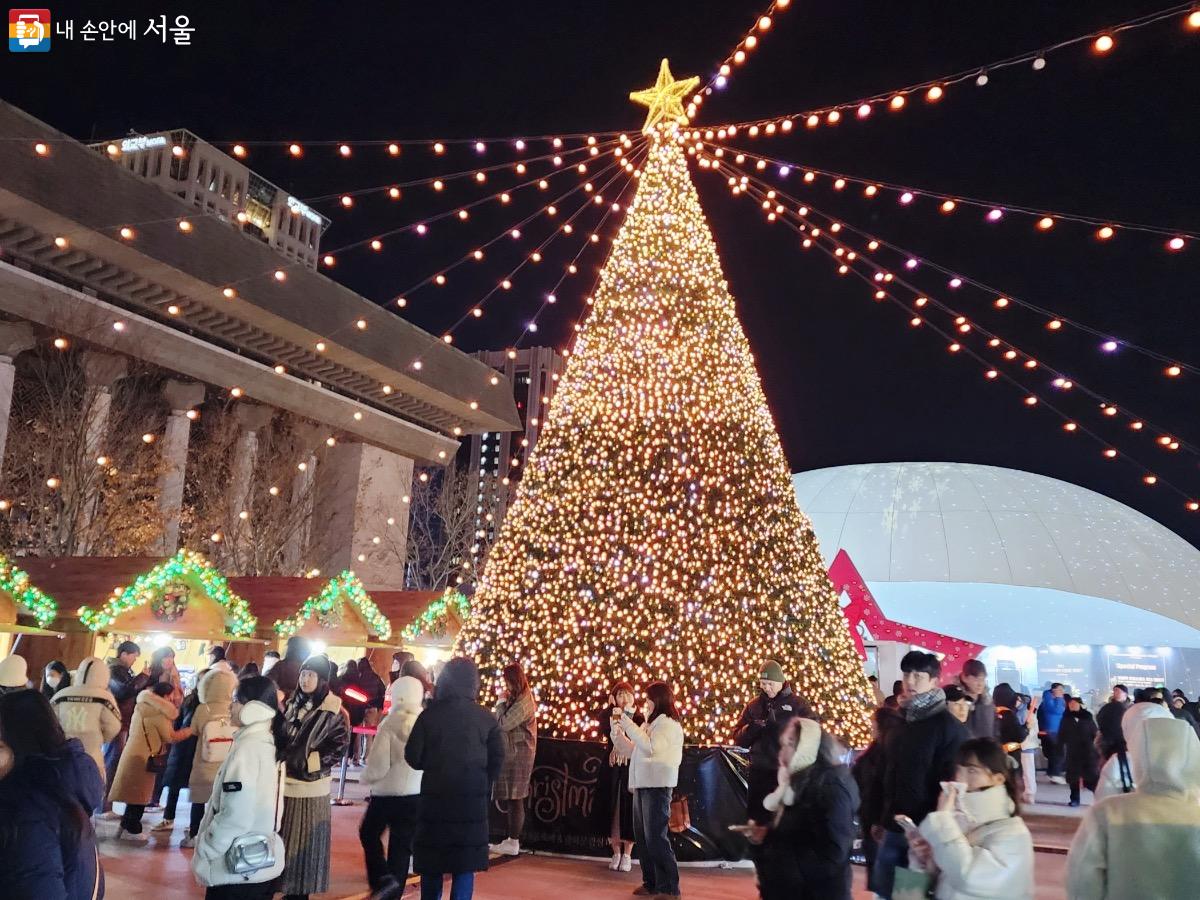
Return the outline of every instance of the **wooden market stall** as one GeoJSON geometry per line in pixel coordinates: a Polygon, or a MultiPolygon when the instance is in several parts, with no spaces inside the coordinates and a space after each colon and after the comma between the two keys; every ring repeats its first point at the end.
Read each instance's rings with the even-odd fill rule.
{"type": "Polygon", "coordinates": [[[169,645],[175,648],[177,665],[185,681],[206,664],[207,650],[214,644],[253,640],[257,623],[245,601],[230,589],[226,579],[198,553],[183,549],[170,558],[108,558],[86,557],[28,560],[30,577],[46,591],[62,597],[54,627],[66,633],[66,639],[55,648],[46,644],[44,638],[31,639],[29,654],[30,672],[54,658],[61,659],[72,670],[86,656],[95,655],[107,660],[118,643],[129,638],[141,646],[143,663],[157,647],[169,645]]]}
{"type": "Polygon", "coordinates": [[[372,595],[380,607],[396,626],[404,648],[414,653],[415,657],[428,669],[452,656],[452,646],[465,618],[468,608],[462,595],[450,588],[445,591],[375,591],[372,595]]]}
{"type": "MultiPolygon", "coordinates": [[[[56,601],[32,582],[28,573],[19,567],[6,556],[0,553],[0,658],[7,657],[12,651],[28,658],[21,650],[33,637],[42,637],[53,642],[61,648],[63,633],[49,630],[49,626],[58,616],[58,607],[56,601]]],[[[35,673],[40,672],[40,668],[29,667],[35,685],[39,683],[35,673]]]]}
{"type": "Polygon", "coordinates": [[[346,571],[326,582],[302,577],[270,576],[248,576],[231,579],[231,584],[247,601],[259,621],[257,635],[266,645],[262,648],[285,652],[287,639],[297,635],[309,639],[313,652],[325,652],[337,665],[366,656],[378,674],[386,681],[391,653],[401,646],[388,616],[384,615],[352,571],[346,571]]]}

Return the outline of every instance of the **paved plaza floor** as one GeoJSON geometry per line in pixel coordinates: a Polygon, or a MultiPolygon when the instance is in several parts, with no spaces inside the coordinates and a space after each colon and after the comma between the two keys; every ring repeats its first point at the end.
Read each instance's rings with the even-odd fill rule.
{"type": "MultiPolygon", "coordinates": [[[[525,853],[517,858],[498,858],[489,871],[476,878],[476,900],[624,900],[641,881],[637,869],[627,874],[609,872],[605,860],[588,861],[525,853]]],[[[204,891],[195,885],[189,869],[191,851],[178,848],[187,824],[185,792],[174,832],[152,836],[149,846],[141,847],[102,838],[101,849],[109,897],[166,899],[203,898],[204,891]]],[[[1038,803],[1025,815],[1038,848],[1034,864],[1038,883],[1037,900],[1065,900],[1065,853],[1081,812],[1067,808],[1066,788],[1042,783],[1038,803]]],[[[313,900],[364,900],[367,896],[363,859],[356,831],[364,810],[363,789],[349,783],[345,794],[355,805],[333,808],[333,844],[331,889],[313,900]]],[[[682,868],[681,889],[685,900],[757,900],[752,869],[682,868]]],[[[863,870],[855,866],[855,900],[869,900],[863,870]]],[[[144,821],[147,826],[158,823],[161,814],[148,812],[144,821]]],[[[406,900],[418,896],[414,877],[405,896],[406,900]]],[[[106,823],[99,826],[103,838],[115,830],[106,823]]]]}

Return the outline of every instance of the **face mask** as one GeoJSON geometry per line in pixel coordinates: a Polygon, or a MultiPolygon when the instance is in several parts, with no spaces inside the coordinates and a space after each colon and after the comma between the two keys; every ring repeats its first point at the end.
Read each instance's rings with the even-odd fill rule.
{"type": "Polygon", "coordinates": [[[399,672],[401,668],[399,661],[393,661],[390,671],[395,672],[399,672]]]}
{"type": "Polygon", "coordinates": [[[61,681],[61,676],[55,675],[50,675],[46,677],[46,683],[53,688],[57,688],[61,681]]]}

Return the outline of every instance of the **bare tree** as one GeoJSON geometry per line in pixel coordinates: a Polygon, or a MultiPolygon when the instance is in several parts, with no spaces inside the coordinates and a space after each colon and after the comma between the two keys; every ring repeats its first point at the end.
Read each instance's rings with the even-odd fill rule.
{"type": "Polygon", "coordinates": [[[298,575],[307,569],[306,539],[312,513],[314,479],[302,475],[315,462],[319,467],[322,454],[309,444],[313,430],[297,417],[279,411],[267,425],[256,430],[251,460],[237,458],[247,451],[243,429],[235,417],[232,403],[215,409],[207,409],[194,432],[190,448],[181,532],[184,544],[204,551],[222,571],[232,575],[298,575]],[[245,479],[245,496],[237,496],[239,462],[250,469],[239,476],[245,479]]]}
{"type": "Polygon", "coordinates": [[[6,507],[0,521],[0,542],[22,554],[55,556],[90,555],[133,555],[149,552],[162,532],[163,524],[157,501],[157,481],[165,466],[155,445],[168,411],[157,393],[163,375],[147,367],[132,369],[119,379],[100,383],[89,376],[84,351],[40,346],[17,358],[10,428],[0,480],[0,492],[6,507]]]}
{"type": "Polygon", "coordinates": [[[486,533],[480,535],[476,525],[482,510],[477,496],[472,494],[472,481],[464,466],[450,465],[443,469],[421,469],[414,478],[407,541],[406,583],[411,590],[437,590],[460,583],[474,581],[486,533]]]}

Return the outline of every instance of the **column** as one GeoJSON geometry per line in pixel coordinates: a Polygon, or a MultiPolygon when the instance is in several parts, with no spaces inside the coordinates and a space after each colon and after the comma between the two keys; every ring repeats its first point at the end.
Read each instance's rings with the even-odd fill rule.
{"type": "Polygon", "coordinates": [[[15,379],[15,370],[14,359],[20,353],[33,347],[35,342],[32,326],[25,322],[0,323],[0,468],[2,466],[11,412],[13,390],[15,379]]]}
{"type": "Polygon", "coordinates": [[[178,548],[180,523],[191,421],[186,414],[204,400],[204,385],[172,379],[165,383],[161,393],[171,409],[161,445],[161,452],[165,469],[159,480],[159,508],[163,522],[163,529],[158,548],[161,555],[172,556],[178,548]]]}
{"type": "MultiPolygon", "coordinates": [[[[87,385],[85,393],[85,423],[82,471],[96,473],[95,460],[104,452],[112,403],[112,386],[127,375],[128,367],[126,357],[97,351],[85,351],[81,356],[81,365],[87,385]]],[[[100,479],[97,475],[95,480],[87,489],[84,501],[85,509],[78,550],[79,555],[88,555],[91,551],[95,513],[101,490],[100,479]]]]}
{"type": "Polygon", "coordinates": [[[400,590],[404,588],[408,521],[408,508],[400,499],[411,492],[414,462],[408,458],[367,444],[345,443],[336,446],[326,455],[317,478],[309,557],[324,575],[333,575],[345,569],[353,569],[369,590],[400,590]]]}
{"type": "MultiPolygon", "coordinates": [[[[231,469],[230,490],[228,500],[229,528],[245,527],[239,516],[240,512],[249,509],[252,497],[252,476],[257,462],[258,450],[258,432],[270,425],[275,413],[274,408],[243,402],[234,409],[234,416],[239,425],[239,435],[235,446],[231,469]]],[[[235,558],[237,573],[244,573],[246,569],[244,558],[235,558]]],[[[240,541],[233,541],[235,557],[245,557],[245,553],[238,553],[238,548],[243,546],[240,541]]],[[[248,527],[254,527],[252,517],[248,527]]]]}
{"type": "Polygon", "coordinates": [[[304,466],[303,470],[298,467],[292,481],[290,503],[302,507],[301,526],[293,531],[286,543],[283,556],[284,572],[297,575],[305,565],[311,528],[314,498],[314,484],[317,472],[317,460],[315,449],[324,439],[327,431],[305,423],[297,423],[293,428],[299,460],[304,466]]]}

